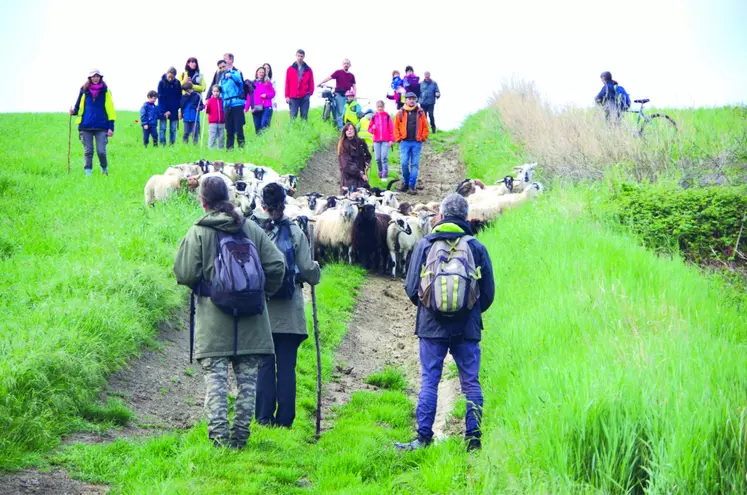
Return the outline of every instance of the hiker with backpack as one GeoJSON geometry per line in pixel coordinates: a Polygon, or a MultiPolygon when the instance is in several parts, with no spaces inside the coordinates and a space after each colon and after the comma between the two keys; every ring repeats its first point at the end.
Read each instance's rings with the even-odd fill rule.
{"type": "Polygon", "coordinates": [[[628,94],[622,86],[618,85],[617,81],[613,80],[610,72],[605,70],[600,76],[603,86],[595,99],[596,103],[600,105],[604,108],[605,118],[608,122],[618,122],[620,117],[621,112],[627,111],[630,107],[630,98],[628,94]]]}
{"type": "Polygon", "coordinates": [[[194,355],[204,371],[207,392],[205,403],[208,415],[208,437],[217,446],[244,447],[250,435],[250,424],[255,408],[257,377],[263,356],[275,354],[265,296],[272,296],[281,286],[285,272],[284,255],[254,222],[246,220],[229,201],[229,190],[221,177],[207,177],[202,182],[200,190],[201,203],[205,213],[190,229],[180,244],[173,268],[178,284],[190,287],[193,291],[191,302],[190,334],[194,342],[194,355]],[[238,388],[233,425],[229,431],[227,395],[229,365],[233,366],[238,388]]]}
{"type": "Polygon", "coordinates": [[[450,194],[441,202],[439,220],[431,233],[418,243],[412,255],[407,274],[405,290],[411,301],[417,306],[416,333],[418,337],[422,381],[416,412],[418,437],[410,443],[395,443],[398,450],[414,450],[428,446],[432,441],[437,402],[437,393],[446,353],[451,352],[458,369],[462,393],[466,395],[466,438],[468,451],[482,447],[480,428],[483,404],[483,396],[479,379],[481,334],[483,326],[481,314],[491,306],[495,291],[491,260],[486,248],[474,237],[467,219],[469,206],[466,199],[458,194],[450,194]]]}
{"type": "Polygon", "coordinates": [[[231,150],[234,146],[234,139],[236,138],[239,147],[243,148],[245,141],[243,126],[245,125],[245,121],[244,108],[247,96],[244,83],[243,76],[233,65],[234,59],[233,54],[227,53],[224,57],[226,64],[226,68],[222,75],[220,80],[221,92],[224,104],[225,116],[225,127],[227,139],[226,144],[226,149],[231,150]]]}
{"type": "Polygon", "coordinates": [[[308,240],[297,224],[284,214],[286,193],[281,184],[271,183],[262,189],[261,207],[269,214],[269,220],[262,225],[270,238],[285,256],[286,266],[282,287],[267,301],[274,345],[275,355],[266,355],[261,365],[257,383],[256,410],[257,422],[264,425],[291,428],[295,418],[296,384],[296,367],[298,348],[308,336],[304,307],[303,283],[314,285],[320,282],[321,272],[318,263],[312,260],[308,240]]]}

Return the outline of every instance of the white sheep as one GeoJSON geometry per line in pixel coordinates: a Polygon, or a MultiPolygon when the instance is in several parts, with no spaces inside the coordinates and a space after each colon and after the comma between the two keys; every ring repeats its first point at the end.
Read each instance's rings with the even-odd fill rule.
{"type": "Polygon", "coordinates": [[[516,178],[514,179],[513,192],[516,193],[521,193],[533,183],[532,179],[534,170],[538,164],[536,162],[515,167],[513,169],[516,174],[516,178]]]}
{"type": "Polygon", "coordinates": [[[508,208],[513,207],[541,193],[544,188],[538,183],[532,183],[531,187],[526,188],[523,192],[501,196],[492,196],[488,195],[472,196],[468,197],[469,209],[469,216],[470,220],[477,220],[483,222],[489,222],[495,219],[503,211],[508,208]]]}
{"type": "Polygon", "coordinates": [[[347,248],[348,260],[349,264],[352,264],[352,235],[353,225],[358,212],[358,208],[354,202],[348,199],[344,199],[338,203],[337,207],[329,209],[316,217],[315,240],[317,248],[321,249],[326,248],[343,253],[347,248]]]}
{"type": "Polygon", "coordinates": [[[174,176],[185,178],[190,177],[198,177],[202,174],[202,170],[199,165],[193,164],[180,164],[171,166],[165,171],[163,175],[174,176]]]}
{"type": "Polygon", "coordinates": [[[223,166],[222,172],[227,176],[234,182],[242,180],[248,181],[250,177],[248,173],[245,174],[246,171],[244,163],[230,163],[223,166]]]}
{"type": "Polygon", "coordinates": [[[146,208],[156,201],[166,200],[173,193],[185,187],[191,190],[197,189],[198,179],[194,177],[187,178],[171,175],[153,175],[147,182],[144,189],[144,200],[146,208]]]}
{"type": "Polygon", "coordinates": [[[392,263],[392,279],[396,279],[397,266],[401,266],[402,275],[405,275],[413,249],[422,238],[431,233],[432,229],[431,219],[436,215],[426,210],[423,210],[415,216],[404,216],[394,217],[390,223],[387,232],[387,245],[392,263]]]}

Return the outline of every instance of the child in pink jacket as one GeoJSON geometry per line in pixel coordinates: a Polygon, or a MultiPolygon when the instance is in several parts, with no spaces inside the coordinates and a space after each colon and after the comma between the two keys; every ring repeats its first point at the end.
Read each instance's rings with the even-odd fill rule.
{"type": "Polygon", "coordinates": [[[389,150],[394,141],[393,122],[392,118],[384,109],[384,102],[380,100],[376,104],[377,111],[369,123],[368,131],[373,137],[375,154],[378,170],[378,175],[381,180],[386,180],[388,176],[388,158],[389,150]]]}
{"type": "Polygon", "coordinates": [[[208,117],[209,125],[209,135],[208,148],[213,148],[217,145],[218,149],[223,149],[225,140],[225,115],[223,107],[223,101],[221,97],[221,89],[219,85],[214,85],[211,90],[212,97],[207,100],[205,106],[205,110],[208,117]]]}

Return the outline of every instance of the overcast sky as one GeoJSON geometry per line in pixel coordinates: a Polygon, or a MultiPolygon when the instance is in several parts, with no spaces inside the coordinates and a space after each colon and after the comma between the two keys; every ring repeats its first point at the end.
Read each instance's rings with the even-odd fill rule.
{"type": "Polygon", "coordinates": [[[648,97],[659,106],[707,106],[747,102],[747,0],[638,0],[609,2],[578,0],[540,2],[529,0],[504,1],[412,2],[251,2],[227,1],[175,2],[131,0],[85,1],[0,1],[0,65],[3,69],[0,112],[64,111],[74,103],[79,88],[91,67],[100,69],[111,90],[117,110],[137,110],[171,64],[181,71],[189,55],[197,57],[203,73],[210,79],[223,52],[234,52],[237,66],[248,76],[263,62],[271,62],[282,93],[285,69],[293,62],[296,48],[303,48],[318,81],[340,67],[343,57],[351,58],[360,96],[382,100],[390,86],[392,69],[413,65],[418,75],[429,69],[443,94],[435,109],[441,128],[457,127],[465,115],[482,107],[502,82],[512,78],[531,79],[552,102],[588,105],[600,88],[599,73],[608,69],[634,98],[648,97]]]}

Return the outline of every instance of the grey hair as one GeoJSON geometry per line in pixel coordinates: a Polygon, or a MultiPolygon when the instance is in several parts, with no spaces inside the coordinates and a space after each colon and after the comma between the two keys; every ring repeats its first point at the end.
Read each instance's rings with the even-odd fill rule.
{"type": "Polygon", "coordinates": [[[466,199],[462,196],[456,193],[452,193],[443,200],[440,206],[440,212],[445,218],[448,217],[457,218],[466,220],[468,215],[469,205],[466,199]]]}

